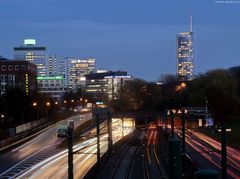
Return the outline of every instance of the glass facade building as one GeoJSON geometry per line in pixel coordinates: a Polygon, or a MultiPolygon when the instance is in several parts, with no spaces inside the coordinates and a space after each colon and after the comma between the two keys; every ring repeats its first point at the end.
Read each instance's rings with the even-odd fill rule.
{"type": "Polygon", "coordinates": [[[79,87],[84,86],[85,86],[86,79],[85,75],[90,74],[90,73],[95,71],[96,63],[95,64],[96,60],[94,59],[82,59],[72,58],[68,58],[68,87],[73,90],[77,90],[79,87]]]}
{"type": "Polygon", "coordinates": [[[98,72],[97,70],[97,73],[93,73],[86,75],[86,84],[85,88],[86,92],[92,96],[96,101],[101,101],[106,98],[109,99],[116,99],[120,90],[121,84],[122,86],[125,82],[133,79],[132,76],[126,74],[128,73],[124,71],[108,71],[98,72]]]}
{"type": "Polygon", "coordinates": [[[176,43],[177,47],[176,48],[177,66],[177,75],[179,80],[182,81],[189,81],[193,80],[194,76],[194,67],[195,69],[194,60],[194,40],[193,36],[194,34],[192,31],[192,19],[190,16],[190,21],[191,23],[189,32],[182,32],[177,35],[176,39],[176,43]]]}

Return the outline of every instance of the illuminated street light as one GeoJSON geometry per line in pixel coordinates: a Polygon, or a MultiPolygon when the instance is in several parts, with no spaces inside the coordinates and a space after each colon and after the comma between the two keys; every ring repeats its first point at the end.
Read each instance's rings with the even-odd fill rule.
{"type": "MultiPolygon", "coordinates": [[[[49,127],[49,110],[47,108],[47,121],[49,127]]],[[[49,107],[51,105],[50,102],[46,102],[46,106],[49,107]]]]}
{"type": "Polygon", "coordinates": [[[64,104],[68,103],[66,102],[68,101],[64,100],[64,104]]]}
{"type": "Polygon", "coordinates": [[[72,98],[71,102],[73,103],[74,101],[72,98]]]}
{"type": "Polygon", "coordinates": [[[56,100],[55,105],[58,105],[58,102],[56,100]]]}
{"type": "Polygon", "coordinates": [[[85,103],[89,102],[87,101],[89,100],[85,99],[85,103]]]}
{"type": "Polygon", "coordinates": [[[39,120],[39,108],[36,107],[38,106],[37,102],[33,102],[32,106],[33,104],[33,107],[37,108],[37,120],[39,120]]]}

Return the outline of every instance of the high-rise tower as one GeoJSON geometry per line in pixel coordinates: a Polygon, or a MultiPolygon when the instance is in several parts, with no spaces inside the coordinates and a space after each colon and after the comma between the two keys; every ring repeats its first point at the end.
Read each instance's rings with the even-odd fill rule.
{"type": "Polygon", "coordinates": [[[176,51],[177,63],[177,75],[180,81],[189,81],[193,80],[194,76],[194,67],[195,69],[194,62],[194,41],[193,34],[194,36],[192,25],[192,16],[190,16],[190,31],[186,32],[180,32],[176,37],[176,43],[177,47],[176,51]]]}
{"type": "Polygon", "coordinates": [[[35,39],[25,39],[24,41],[24,45],[22,45],[18,47],[14,47],[14,59],[17,60],[24,60],[28,61],[37,65],[37,75],[40,76],[46,76],[47,74],[46,68],[47,64],[46,55],[45,56],[46,47],[36,46],[36,42],[35,39]]]}

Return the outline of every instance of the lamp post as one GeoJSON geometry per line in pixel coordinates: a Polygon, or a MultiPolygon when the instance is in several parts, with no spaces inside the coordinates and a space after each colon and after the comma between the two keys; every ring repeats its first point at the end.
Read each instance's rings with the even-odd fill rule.
{"type": "Polygon", "coordinates": [[[47,112],[47,122],[49,127],[49,109],[48,108],[50,107],[51,103],[50,102],[46,102],[47,112]]]}
{"type": "MultiPolygon", "coordinates": [[[[21,116],[22,132],[23,132],[24,126],[23,128],[24,118],[24,111],[30,107],[32,106],[25,106],[27,107],[23,108],[21,116]]],[[[38,103],[34,102],[32,104],[33,107],[37,106],[37,104],[38,103]]]]}
{"type": "Polygon", "coordinates": [[[33,104],[33,107],[36,107],[37,109],[37,120],[39,120],[39,110],[37,102],[33,102],[32,106],[33,104]]]}
{"type": "Polygon", "coordinates": [[[1,122],[3,122],[5,117],[5,115],[3,114],[0,115],[1,119],[1,122]]]}

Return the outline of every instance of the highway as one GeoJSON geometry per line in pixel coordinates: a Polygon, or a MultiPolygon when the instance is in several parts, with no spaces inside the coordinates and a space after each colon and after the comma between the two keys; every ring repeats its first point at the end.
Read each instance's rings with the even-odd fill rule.
{"type": "MultiPolygon", "coordinates": [[[[42,161],[35,165],[30,169],[23,173],[19,178],[29,178],[33,179],[50,178],[54,179],[57,178],[67,178],[68,163],[67,158],[67,150],[64,150],[53,156],[42,161]]],[[[74,151],[78,151],[74,156],[74,178],[83,178],[84,176],[89,170],[96,162],[96,137],[93,137],[81,142],[73,147],[74,151]]],[[[133,122],[129,121],[124,122],[124,126],[122,129],[122,123],[120,119],[113,119],[112,127],[113,131],[113,143],[114,143],[121,139],[123,134],[124,136],[130,133],[134,130],[134,126],[129,126],[133,122]]],[[[101,155],[106,152],[108,144],[107,140],[108,136],[104,131],[100,138],[100,145],[101,155]]],[[[106,123],[103,123],[104,126],[100,128],[105,131],[106,127],[106,123]]]]}
{"type": "Polygon", "coordinates": [[[61,139],[56,137],[56,133],[58,126],[65,125],[67,125],[69,119],[70,120],[74,120],[75,124],[76,127],[87,120],[91,119],[93,115],[89,114],[85,114],[83,115],[77,115],[67,119],[59,122],[48,127],[48,129],[43,132],[26,143],[1,156],[0,157],[0,178],[14,178],[18,176],[36,164],[62,151],[63,149],[56,147],[65,139],[61,139]]]}
{"type": "MultiPolygon", "coordinates": [[[[207,168],[210,166],[215,169],[218,170],[221,174],[221,143],[220,143],[212,138],[204,134],[199,132],[195,132],[194,130],[187,129],[186,132],[186,144],[188,145],[188,150],[187,148],[186,152],[200,168],[207,168]],[[202,160],[196,159],[198,157],[195,155],[200,155],[206,159],[209,164],[208,164],[202,160]],[[189,147],[189,146],[193,149],[192,151],[189,147]]],[[[227,170],[228,178],[240,178],[240,151],[238,150],[228,146],[227,149],[227,170]]],[[[181,136],[181,130],[177,129],[175,130],[180,138],[181,136]]]]}
{"type": "MultiPolygon", "coordinates": [[[[186,134],[186,142],[209,161],[213,164],[220,170],[221,168],[221,152],[220,154],[221,148],[221,144],[215,140],[202,133],[198,132],[195,132],[191,130],[188,130],[186,134]]],[[[240,151],[236,151],[238,150],[228,147],[227,152],[227,165],[228,169],[227,172],[229,176],[229,178],[240,178],[240,158],[239,160],[240,151]]]]}

